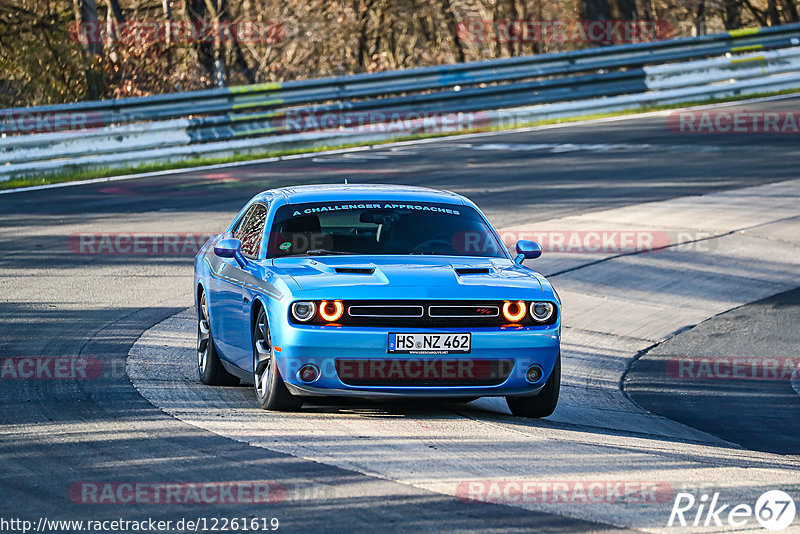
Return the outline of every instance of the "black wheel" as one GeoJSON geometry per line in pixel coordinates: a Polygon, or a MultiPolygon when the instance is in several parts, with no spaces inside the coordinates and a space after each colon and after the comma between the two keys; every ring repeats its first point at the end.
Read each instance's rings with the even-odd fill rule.
{"type": "Polygon", "coordinates": [[[534,418],[541,418],[546,417],[552,414],[556,408],[559,396],[561,368],[561,355],[559,354],[552,373],[542,390],[536,396],[524,397],[506,397],[506,402],[512,414],[523,417],[534,418]]]}
{"type": "Polygon", "coordinates": [[[239,379],[226,371],[222,365],[216,351],[210,326],[209,316],[205,293],[200,294],[200,304],[198,312],[197,345],[197,356],[199,377],[201,382],[208,385],[233,386],[239,384],[239,379]]]}
{"type": "Polygon", "coordinates": [[[275,359],[272,356],[272,345],[266,313],[262,307],[259,311],[254,327],[253,338],[253,359],[254,387],[257,401],[261,409],[279,411],[290,411],[299,409],[303,401],[290,393],[280,376],[275,359]]]}

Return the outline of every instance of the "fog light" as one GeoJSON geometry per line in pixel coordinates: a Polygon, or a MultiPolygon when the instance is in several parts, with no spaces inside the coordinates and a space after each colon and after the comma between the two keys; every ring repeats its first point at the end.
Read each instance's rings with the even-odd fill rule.
{"type": "Polygon", "coordinates": [[[530,366],[527,370],[526,375],[526,380],[531,383],[535,383],[539,381],[542,377],[543,373],[542,368],[538,365],[535,364],[530,366]]]}
{"type": "Polygon", "coordinates": [[[302,381],[306,383],[311,383],[317,380],[319,376],[319,370],[315,365],[311,364],[307,364],[302,366],[298,372],[298,378],[302,381]]]}

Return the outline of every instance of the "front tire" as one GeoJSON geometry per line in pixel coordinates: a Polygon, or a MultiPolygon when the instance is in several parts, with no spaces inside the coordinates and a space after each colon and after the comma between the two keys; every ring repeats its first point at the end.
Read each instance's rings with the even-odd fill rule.
{"type": "Polygon", "coordinates": [[[536,396],[524,397],[506,397],[506,401],[511,413],[517,416],[531,418],[541,418],[546,417],[552,414],[556,408],[559,396],[561,372],[561,356],[559,352],[553,371],[542,390],[536,396]]]}
{"type": "Polygon", "coordinates": [[[276,411],[291,411],[299,409],[303,401],[291,394],[280,376],[276,361],[273,355],[271,340],[267,318],[265,310],[261,308],[258,313],[253,332],[253,362],[254,386],[257,402],[262,409],[276,411]]]}
{"type": "Polygon", "coordinates": [[[205,292],[200,294],[200,303],[198,311],[197,344],[197,357],[199,378],[202,383],[207,385],[228,386],[234,386],[239,384],[239,379],[226,371],[223,366],[216,351],[211,330],[207,302],[205,292]]]}

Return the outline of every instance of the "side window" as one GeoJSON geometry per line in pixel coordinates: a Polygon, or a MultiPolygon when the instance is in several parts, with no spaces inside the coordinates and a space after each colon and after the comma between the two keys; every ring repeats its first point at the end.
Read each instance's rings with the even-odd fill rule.
{"type": "Polygon", "coordinates": [[[241,223],[233,235],[242,242],[242,254],[247,257],[254,258],[258,257],[260,243],[263,235],[267,212],[267,208],[262,204],[254,204],[248,211],[243,218],[241,223]]]}

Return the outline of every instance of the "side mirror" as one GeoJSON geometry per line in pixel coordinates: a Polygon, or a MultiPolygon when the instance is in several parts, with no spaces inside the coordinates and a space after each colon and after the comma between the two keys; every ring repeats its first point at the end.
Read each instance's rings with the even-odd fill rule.
{"type": "Polygon", "coordinates": [[[542,249],[539,243],[533,241],[521,240],[516,243],[516,250],[518,254],[514,261],[518,264],[522,264],[523,260],[528,259],[536,259],[542,255],[542,249]]]}
{"type": "Polygon", "coordinates": [[[224,238],[217,242],[214,247],[214,253],[218,256],[224,258],[235,258],[239,266],[243,268],[247,263],[247,261],[241,253],[241,246],[242,244],[240,240],[235,238],[224,238]]]}
{"type": "Polygon", "coordinates": [[[224,258],[235,258],[240,252],[242,243],[239,239],[233,238],[223,238],[214,245],[214,253],[218,256],[224,258]]]}

